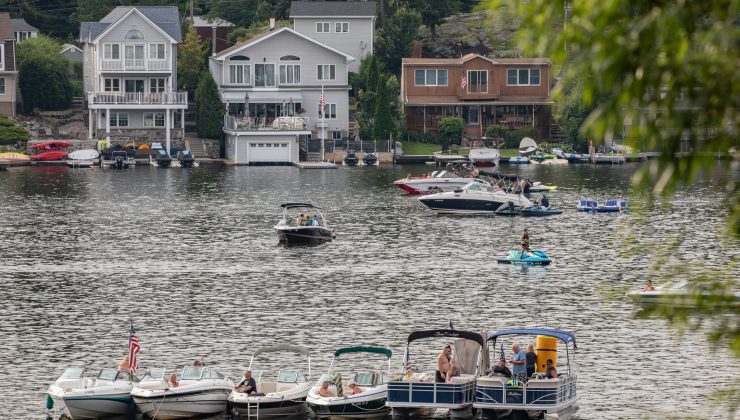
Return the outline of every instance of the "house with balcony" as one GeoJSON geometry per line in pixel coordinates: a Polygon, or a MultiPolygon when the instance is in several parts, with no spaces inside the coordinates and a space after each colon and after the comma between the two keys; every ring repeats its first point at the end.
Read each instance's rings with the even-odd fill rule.
{"type": "Polygon", "coordinates": [[[356,58],[349,66],[349,72],[358,72],[361,60],[374,52],[374,33],[377,6],[375,1],[353,1],[331,2],[301,1],[292,1],[289,16],[292,20],[294,30],[356,58]]]}
{"type": "Polygon", "coordinates": [[[401,77],[401,99],[408,129],[415,131],[438,134],[438,120],[448,116],[462,117],[465,122],[465,135],[473,139],[484,137],[487,126],[498,125],[513,128],[536,127],[538,139],[548,139],[550,135],[552,102],[549,98],[551,85],[550,78],[551,61],[546,58],[490,58],[475,54],[468,54],[459,58],[403,58],[401,77]]]}
{"type": "Polygon", "coordinates": [[[81,22],[79,41],[84,45],[83,76],[88,108],[89,137],[124,142],[135,141],[140,142],[165,141],[168,152],[172,141],[182,142],[184,134],[184,113],[188,105],[187,93],[177,91],[177,46],[182,40],[179,14],[176,7],[154,6],[118,6],[98,22],[81,22]]]}
{"type": "Polygon", "coordinates": [[[37,38],[39,30],[31,25],[23,18],[15,18],[11,20],[11,25],[16,42],[21,42],[27,39],[32,38],[37,38]]]}
{"type": "Polygon", "coordinates": [[[15,116],[16,106],[16,90],[18,75],[15,58],[16,52],[16,40],[11,28],[11,20],[8,13],[0,13],[0,114],[6,115],[11,117],[15,116]]]}
{"type": "Polygon", "coordinates": [[[237,164],[290,163],[299,161],[299,143],[308,150],[308,139],[322,139],[328,141],[348,136],[348,90],[348,65],[356,58],[287,27],[278,28],[274,27],[248,40],[220,52],[209,59],[209,68],[219,88],[226,112],[224,123],[226,158],[237,164]],[[319,104],[323,95],[323,112],[319,104]]]}

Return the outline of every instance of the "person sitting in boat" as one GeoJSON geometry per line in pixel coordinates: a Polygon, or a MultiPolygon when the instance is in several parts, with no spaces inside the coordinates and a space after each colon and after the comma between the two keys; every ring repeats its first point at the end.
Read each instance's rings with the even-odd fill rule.
{"type": "Polygon", "coordinates": [[[498,363],[493,369],[490,375],[488,376],[501,376],[509,378],[511,378],[512,374],[510,370],[506,365],[506,363],[505,359],[500,359],[498,363]]]}
{"type": "Polygon", "coordinates": [[[456,365],[456,361],[452,360],[451,362],[450,360],[450,367],[447,373],[446,378],[446,382],[448,383],[452,382],[452,378],[457,377],[459,377],[461,373],[460,368],[456,365]]]}
{"type": "Polygon", "coordinates": [[[520,257],[525,258],[527,253],[530,251],[530,245],[529,240],[528,229],[524,227],[524,230],[522,234],[520,239],[521,247],[520,257]]]}
{"type": "Polygon", "coordinates": [[[326,380],[322,383],[322,385],[317,392],[317,395],[321,397],[331,397],[333,396],[329,388],[330,381],[326,380]]]}
{"type": "Polygon", "coordinates": [[[655,287],[653,285],[651,280],[649,278],[647,282],[645,285],[643,290],[647,292],[651,291],[655,291],[655,287]]]}
{"type": "Polygon", "coordinates": [[[546,378],[549,379],[556,379],[558,378],[558,374],[556,369],[553,365],[553,361],[549,358],[546,362],[547,369],[546,372],[546,378]]]}
{"type": "Polygon", "coordinates": [[[295,220],[295,224],[296,226],[300,226],[304,218],[304,214],[300,214],[295,220]]]}
{"type": "Polygon", "coordinates": [[[249,395],[257,391],[256,386],[256,382],[252,376],[251,370],[247,370],[244,374],[242,381],[235,387],[237,391],[241,393],[245,393],[249,395]]]}
{"type": "Polygon", "coordinates": [[[542,197],[541,202],[541,206],[545,208],[549,208],[549,200],[546,195],[543,194],[542,197]]]}
{"type": "Polygon", "coordinates": [[[125,355],[123,359],[121,361],[117,366],[117,371],[126,374],[130,373],[129,366],[129,356],[125,355]]]}
{"type": "Polygon", "coordinates": [[[177,381],[177,377],[176,373],[173,372],[170,376],[169,378],[169,382],[172,388],[178,387],[179,386],[179,382],[177,381]]]}
{"type": "Polygon", "coordinates": [[[452,350],[450,345],[446,345],[438,356],[437,361],[437,368],[435,374],[435,382],[446,382],[447,373],[449,370],[452,350]]]}
{"type": "Polygon", "coordinates": [[[350,390],[350,395],[356,395],[362,393],[363,391],[354,381],[350,381],[348,385],[351,391],[350,390]]]}
{"type": "Polygon", "coordinates": [[[318,226],[319,224],[320,217],[316,214],[314,214],[311,219],[311,225],[314,226],[318,226]]]}

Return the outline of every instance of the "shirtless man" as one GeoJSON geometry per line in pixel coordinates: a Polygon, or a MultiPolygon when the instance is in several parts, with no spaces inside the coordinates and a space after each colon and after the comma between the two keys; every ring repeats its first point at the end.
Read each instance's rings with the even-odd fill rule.
{"type": "Polygon", "coordinates": [[[328,381],[324,381],[321,386],[317,392],[317,394],[321,397],[332,397],[331,391],[329,390],[329,386],[330,382],[328,381]]]}
{"type": "Polygon", "coordinates": [[[452,350],[450,345],[447,345],[438,356],[437,361],[437,368],[436,372],[435,377],[436,382],[446,382],[446,377],[449,370],[452,350]]]}

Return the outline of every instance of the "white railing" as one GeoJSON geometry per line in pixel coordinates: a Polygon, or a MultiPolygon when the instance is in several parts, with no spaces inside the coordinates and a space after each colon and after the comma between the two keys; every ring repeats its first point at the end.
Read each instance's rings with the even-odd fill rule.
{"type": "Polygon", "coordinates": [[[145,69],[145,60],[143,59],[125,59],[125,66],[126,70],[132,69],[136,69],[141,70],[145,69]]]}
{"type": "Polygon", "coordinates": [[[97,92],[89,94],[89,104],[92,105],[100,104],[105,105],[128,104],[134,105],[138,104],[149,105],[147,104],[176,105],[188,105],[187,92],[153,93],[145,93],[133,92],[119,93],[97,92]]]}
{"type": "Polygon", "coordinates": [[[171,67],[169,60],[156,60],[134,59],[127,59],[123,60],[103,60],[101,64],[102,71],[122,71],[133,70],[164,71],[169,71],[171,67]]]}
{"type": "Polygon", "coordinates": [[[169,62],[165,60],[149,60],[146,65],[147,69],[147,70],[151,70],[155,71],[160,70],[169,70],[169,62]]]}
{"type": "Polygon", "coordinates": [[[240,116],[224,115],[224,128],[239,131],[275,130],[277,131],[284,130],[288,131],[307,130],[309,126],[309,118],[304,116],[270,117],[271,118],[261,117],[246,117],[240,116]]]}

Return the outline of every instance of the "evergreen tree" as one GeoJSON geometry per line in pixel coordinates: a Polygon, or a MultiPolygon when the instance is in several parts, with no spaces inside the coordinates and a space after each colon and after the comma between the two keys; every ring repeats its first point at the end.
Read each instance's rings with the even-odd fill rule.
{"type": "Polygon", "coordinates": [[[69,79],[68,72],[69,65],[67,60],[58,54],[62,45],[56,41],[40,34],[37,38],[28,39],[17,45],[17,62],[19,74],[19,84],[23,98],[24,111],[29,112],[36,108],[46,110],[65,109],[71,104],[73,89],[69,79]]]}
{"type": "Polygon", "coordinates": [[[184,42],[178,53],[177,69],[178,71],[178,83],[179,87],[187,91],[191,100],[199,82],[200,76],[207,68],[202,44],[199,36],[194,27],[190,26],[187,31],[184,42]]]}
{"type": "Polygon", "coordinates": [[[390,134],[395,131],[394,122],[391,113],[391,108],[389,105],[390,99],[389,97],[386,83],[387,81],[386,77],[381,75],[378,80],[376,91],[376,100],[375,105],[373,133],[374,138],[378,140],[385,140],[389,139],[390,134]]]}
{"type": "Polygon", "coordinates": [[[378,65],[377,61],[374,56],[370,56],[368,65],[367,78],[365,81],[365,90],[363,96],[364,101],[360,102],[364,105],[364,111],[369,115],[374,115],[374,102],[376,101],[377,95],[378,84],[380,77],[378,65]]]}
{"type": "Polygon", "coordinates": [[[400,74],[401,64],[402,58],[410,56],[412,52],[414,44],[419,38],[419,28],[421,24],[421,17],[417,11],[406,8],[399,8],[395,13],[388,18],[388,23],[384,28],[380,30],[377,38],[375,50],[378,58],[386,70],[395,74],[400,74]]]}
{"type": "Polygon", "coordinates": [[[422,22],[430,29],[431,37],[431,41],[436,41],[436,27],[442,22],[444,18],[458,12],[460,8],[458,1],[452,0],[412,0],[412,5],[421,15],[422,22]]]}
{"type": "Polygon", "coordinates": [[[196,123],[198,135],[202,137],[211,138],[217,138],[221,135],[223,123],[223,106],[220,99],[218,88],[214,79],[209,71],[204,71],[201,75],[195,95],[196,101],[196,123]]]}

